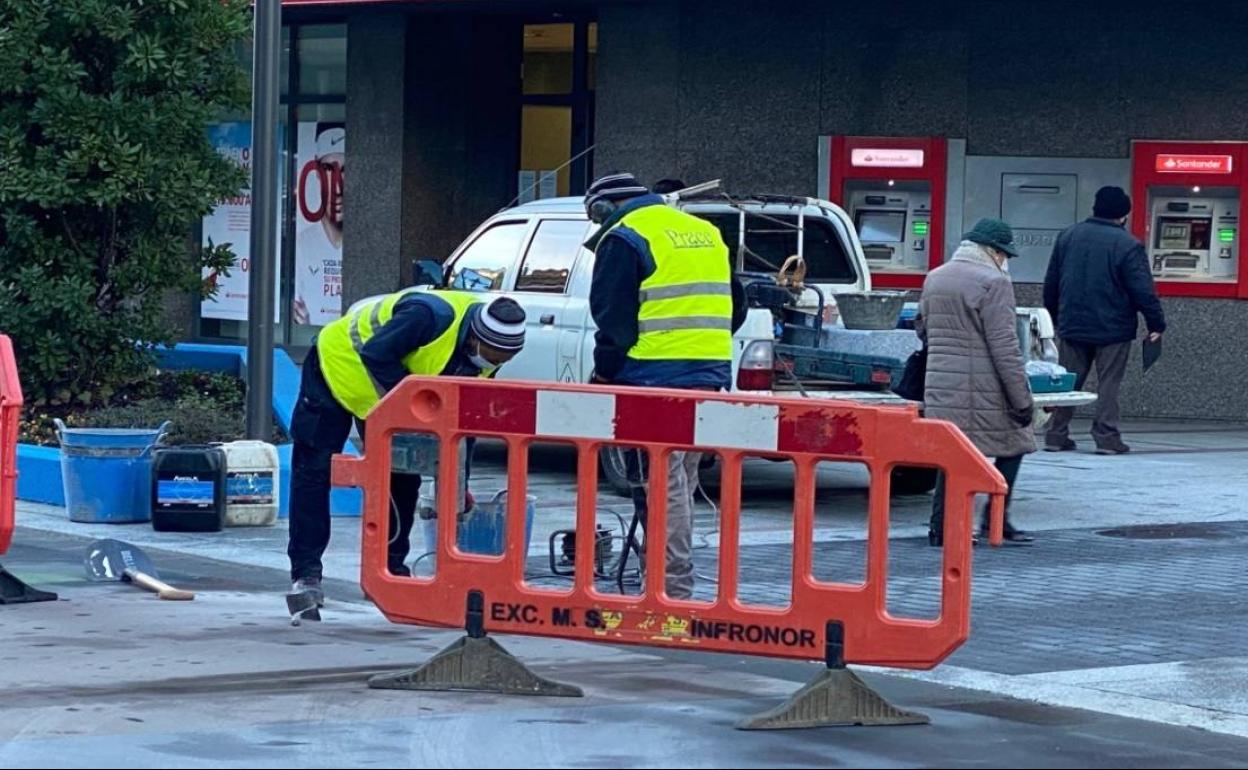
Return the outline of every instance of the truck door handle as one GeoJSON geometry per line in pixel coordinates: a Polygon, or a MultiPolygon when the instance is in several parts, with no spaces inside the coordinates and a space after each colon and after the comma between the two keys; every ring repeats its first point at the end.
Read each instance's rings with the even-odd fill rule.
{"type": "Polygon", "coordinates": [[[542,325],[553,325],[556,319],[554,313],[550,313],[541,315],[539,320],[542,325]]]}

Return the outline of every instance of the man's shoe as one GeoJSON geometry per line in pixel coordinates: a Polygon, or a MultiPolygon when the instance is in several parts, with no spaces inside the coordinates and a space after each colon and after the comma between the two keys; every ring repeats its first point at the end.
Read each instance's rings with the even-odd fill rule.
{"type": "Polygon", "coordinates": [[[1101,455],[1120,455],[1129,453],[1131,451],[1129,446],[1123,443],[1121,439],[1116,439],[1097,445],[1096,454],[1101,455]]]}
{"type": "MultiPolygon", "coordinates": [[[[931,529],[929,527],[928,538],[929,546],[936,547],[943,547],[943,533],[937,530],[931,529]]],[[[973,547],[979,545],[979,538],[973,535],[971,536],[971,544],[973,547]]]]}
{"type": "MultiPolygon", "coordinates": [[[[1015,528],[1011,525],[1007,524],[1004,529],[1003,534],[1003,541],[1013,544],[1029,544],[1034,542],[1035,538],[1029,534],[1021,530],[1015,528]]],[[[989,537],[989,532],[987,528],[980,528],[980,534],[986,541],[989,537]]]]}
{"type": "Polygon", "coordinates": [[[1067,438],[1059,444],[1045,442],[1044,451],[1049,452],[1057,452],[1074,451],[1077,449],[1077,445],[1074,440],[1067,438]]]}
{"type": "Polygon", "coordinates": [[[292,584],[291,594],[308,594],[315,601],[317,608],[324,607],[325,597],[320,577],[305,577],[297,580],[292,584]]]}
{"type": "Polygon", "coordinates": [[[388,570],[392,575],[402,577],[412,577],[412,571],[404,564],[398,564],[394,565],[389,565],[388,570]]]}

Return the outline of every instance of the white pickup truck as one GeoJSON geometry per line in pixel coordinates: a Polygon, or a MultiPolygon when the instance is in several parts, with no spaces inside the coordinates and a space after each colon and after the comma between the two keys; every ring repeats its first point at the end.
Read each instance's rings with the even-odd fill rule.
{"type": "MultiPolygon", "coordinates": [[[[593,367],[594,325],[588,309],[594,254],[582,246],[593,231],[580,198],[558,198],[534,202],[503,211],[487,220],[446,261],[446,286],[507,294],[523,306],[529,319],[525,349],[500,372],[501,378],[587,382],[593,367]]],[[[716,224],[729,247],[737,269],[772,273],[791,255],[800,254],[807,264],[806,283],[816,285],[826,295],[871,289],[870,277],[861,245],[845,212],[832,203],[802,198],[771,198],[734,204],[698,200],[678,203],[680,207],[716,224]]],[[[743,356],[756,371],[772,371],[768,346],[774,339],[774,321],[770,310],[753,307],[735,337],[733,369],[735,383],[743,356]]],[[[755,378],[751,390],[770,389],[755,378]]],[[[808,300],[813,306],[817,296],[811,291],[808,300]]]]}
{"type": "MultiPolygon", "coordinates": [[[[594,254],[583,246],[593,232],[581,198],[546,199],[507,209],[487,219],[444,262],[443,286],[500,294],[514,298],[526,310],[528,325],[524,350],[499,372],[501,378],[545,381],[586,382],[593,368],[594,323],[588,309],[594,254]]],[[[815,307],[819,292],[830,301],[839,293],[870,290],[871,280],[861,243],[848,215],[834,203],[808,198],[772,196],[728,199],[722,196],[670,201],[675,205],[718,226],[739,272],[774,273],[791,255],[800,255],[806,264],[805,285],[817,287],[803,294],[798,305],[815,307]]],[[[752,307],[734,338],[733,381],[735,390],[768,391],[773,389],[776,319],[768,308],[752,307]]],[[[934,473],[927,469],[898,469],[892,480],[895,493],[927,492],[934,484],[934,473]]],[[[886,390],[825,389],[806,388],[807,395],[866,401],[904,403],[886,390]]],[[[608,463],[602,468],[609,482],[620,491],[628,490],[621,471],[608,463]]]]}

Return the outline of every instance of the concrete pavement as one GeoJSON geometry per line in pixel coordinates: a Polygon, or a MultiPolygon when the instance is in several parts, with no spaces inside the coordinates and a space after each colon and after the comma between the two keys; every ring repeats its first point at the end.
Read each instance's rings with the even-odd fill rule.
{"type": "MultiPolygon", "coordinates": [[[[1248,654],[1243,649],[1248,513],[1239,502],[1247,482],[1248,429],[1216,425],[1137,426],[1127,437],[1138,453],[1108,458],[1085,454],[1036,455],[1025,463],[1014,513],[1018,525],[1039,531],[1036,546],[976,552],[972,639],[950,661],[931,672],[868,671],[863,675],[896,704],[931,714],[931,727],[838,729],[779,734],[740,733],[729,728],[736,719],[775,704],[816,672],[818,666],[740,657],[499,637],[541,674],[586,688],[585,700],[532,700],[483,695],[390,693],[364,689],[366,674],[419,662],[455,637],[455,633],[391,626],[358,594],[358,522],[338,519],[327,565],[332,602],[323,625],[287,626],[279,594],[285,583],[284,528],[201,535],[156,533],[143,526],[71,525],[60,511],[22,506],[15,546],[2,563],[25,578],[63,594],[58,603],[0,608],[0,766],[460,766],[811,766],[1248,766],[1248,654]],[[87,584],[80,576],[81,550],[90,537],[117,536],[150,548],[167,577],[201,593],[190,605],[160,602],[129,586],[87,584]]],[[[781,465],[751,469],[743,556],[759,591],[780,590],[791,488],[781,465]]],[[[930,496],[894,500],[890,611],[920,615],[930,610],[936,552],[921,542],[930,496]]],[[[818,561],[830,570],[855,569],[866,498],[849,469],[828,471],[820,495],[818,561]]],[[[542,508],[533,543],[568,516],[566,461],[552,452],[531,478],[542,508]]],[[[700,518],[705,539],[697,557],[699,572],[712,572],[717,545],[709,507],[700,518]]],[[[487,458],[473,475],[486,490],[502,478],[487,458]]]]}

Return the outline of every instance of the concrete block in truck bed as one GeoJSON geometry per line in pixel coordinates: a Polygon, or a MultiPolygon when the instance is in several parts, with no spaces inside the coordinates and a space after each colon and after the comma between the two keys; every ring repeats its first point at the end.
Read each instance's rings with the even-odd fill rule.
{"type": "Polygon", "coordinates": [[[904,362],[911,354],[921,348],[921,344],[916,333],[912,330],[901,329],[872,331],[873,330],[851,330],[836,326],[824,326],[819,344],[822,349],[856,355],[873,356],[899,359],[904,362]]]}

